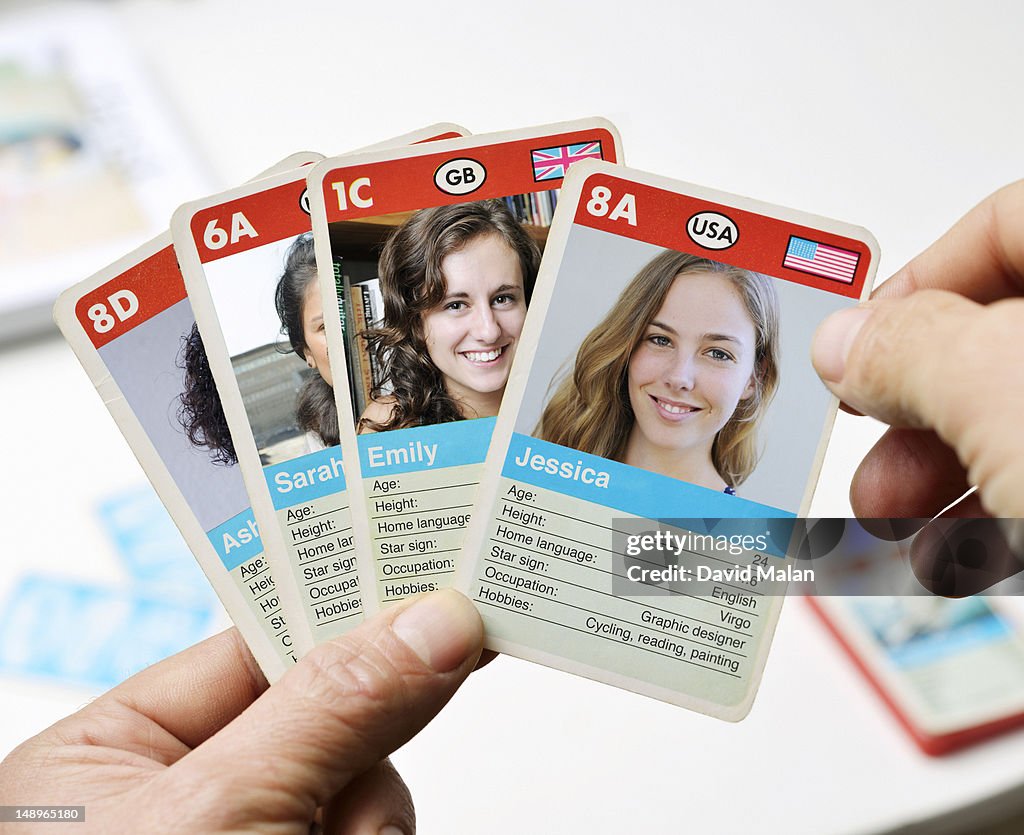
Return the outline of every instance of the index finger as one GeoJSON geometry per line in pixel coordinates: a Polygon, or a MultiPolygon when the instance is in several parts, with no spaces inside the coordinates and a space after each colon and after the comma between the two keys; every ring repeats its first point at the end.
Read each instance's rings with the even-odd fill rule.
{"type": "Polygon", "coordinates": [[[972,209],[944,235],[885,282],[872,294],[872,298],[898,298],[923,289],[940,289],[954,292],[983,304],[1003,298],[1024,295],[1024,206],[1024,179],[999,189],[972,209]]]}
{"type": "Polygon", "coordinates": [[[267,683],[237,629],[232,628],[159,662],[136,674],[93,702],[91,706],[100,706],[112,701],[156,723],[190,748],[195,747],[229,723],[251,704],[267,688],[267,683]]]}

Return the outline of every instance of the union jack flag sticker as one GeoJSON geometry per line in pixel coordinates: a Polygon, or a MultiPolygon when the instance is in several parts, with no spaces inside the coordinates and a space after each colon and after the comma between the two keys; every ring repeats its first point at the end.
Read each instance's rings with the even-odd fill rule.
{"type": "Polygon", "coordinates": [[[531,151],[533,173],[535,182],[560,179],[565,176],[570,165],[584,159],[603,159],[601,141],[586,142],[535,150],[531,151]]]}

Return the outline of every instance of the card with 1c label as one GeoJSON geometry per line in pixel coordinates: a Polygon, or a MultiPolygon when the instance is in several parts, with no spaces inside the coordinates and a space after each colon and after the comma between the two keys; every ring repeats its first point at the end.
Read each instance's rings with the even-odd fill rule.
{"type": "Polygon", "coordinates": [[[377,601],[384,605],[450,584],[490,437],[520,335],[562,179],[571,166],[586,158],[621,162],[620,140],[614,127],[603,119],[588,119],[327,161],[309,171],[308,182],[328,344],[333,363],[342,452],[347,468],[356,543],[370,545],[377,601]]]}

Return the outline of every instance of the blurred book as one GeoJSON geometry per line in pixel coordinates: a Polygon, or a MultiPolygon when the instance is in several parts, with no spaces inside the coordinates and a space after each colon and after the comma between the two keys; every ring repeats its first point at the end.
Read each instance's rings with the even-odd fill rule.
{"type": "Polygon", "coordinates": [[[23,338],[52,327],[49,311],[58,292],[98,270],[165,228],[176,205],[210,191],[210,180],[180,124],[146,72],[110,9],[90,3],[50,5],[0,14],[0,343],[23,338]]]}

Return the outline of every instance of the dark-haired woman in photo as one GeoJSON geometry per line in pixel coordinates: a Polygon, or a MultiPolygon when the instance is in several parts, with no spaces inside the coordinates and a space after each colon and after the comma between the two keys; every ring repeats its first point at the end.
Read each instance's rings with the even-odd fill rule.
{"type": "Polygon", "coordinates": [[[367,333],[368,342],[382,371],[374,385],[372,399],[358,422],[359,432],[382,431],[497,415],[541,258],[538,247],[500,200],[489,200],[427,209],[417,212],[391,235],[384,247],[378,265],[384,306],[383,324],[367,333]]]}
{"type": "Polygon", "coordinates": [[[278,283],[275,296],[276,309],[282,324],[282,330],[288,338],[294,353],[303,358],[309,368],[317,372],[308,376],[298,394],[296,405],[296,421],[299,427],[314,436],[310,439],[327,447],[339,444],[338,415],[334,395],[331,367],[328,359],[322,300],[318,282],[312,233],[299,236],[286,255],[284,272],[278,283]]]}
{"type": "MultiPolygon", "coordinates": [[[[328,360],[312,235],[306,234],[297,238],[286,253],[283,272],[276,286],[275,303],[283,332],[288,338],[291,351],[303,358],[315,374],[309,374],[299,391],[296,402],[296,424],[309,434],[313,445],[333,446],[339,443],[337,411],[333,394],[331,371],[328,360]]],[[[182,362],[185,386],[180,398],[178,417],[191,444],[208,448],[214,462],[226,465],[237,464],[237,457],[198,327],[194,325],[184,340],[182,362]]]]}

